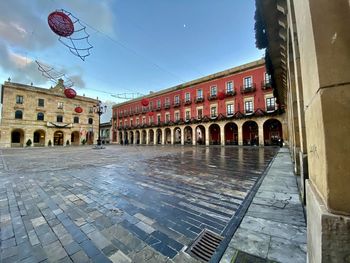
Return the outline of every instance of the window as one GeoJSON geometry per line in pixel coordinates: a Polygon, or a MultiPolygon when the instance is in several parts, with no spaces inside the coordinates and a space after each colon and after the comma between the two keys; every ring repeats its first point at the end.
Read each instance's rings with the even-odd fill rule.
{"type": "Polygon", "coordinates": [[[179,104],[180,99],[179,101],[179,95],[176,95],[174,98],[174,102],[175,104],[179,104]]]}
{"type": "Polygon", "coordinates": [[[40,112],[37,114],[37,120],[44,121],[44,113],[40,112]]]}
{"type": "Polygon", "coordinates": [[[253,113],[253,102],[251,101],[245,101],[245,113],[253,113]]]}
{"type": "Polygon", "coordinates": [[[161,108],[161,101],[159,99],[157,102],[157,108],[161,108]]]}
{"type": "Polygon", "coordinates": [[[56,108],[61,109],[63,109],[63,104],[64,106],[63,102],[58,102],[58,107],[56,108]]]}
{"type": "Polygon", "coordinates": [[[159,115],[157,115],[157,124],[160,124],[161,120],[161,116],[159,115]]]}
{"type": "Polygon", "coordinates": [[[139,122],[139,118],[138,119],[137,117],[136,122],[137,127],[140,123],[139,122]]]}
{"type": "Polygon", "coordinates": [[[150,108],[151,111],[153,108],[153,102],[152,100],[149,104],[150,108]]]}
{"type": "Polygon", "coordinates": [[[44,107],[44,99],[38,99],[38,106],[40,107],[44,107]]]}
{"type": "Polygon", "coordinates": [[[252,77],[245,77],[244,80],[244,89],[248,89],[252,88],[252,77]]]}
{"type": "Polygon", "coordinates": [[[139,106],[136,106],[136,113],[139,113],[139,106]]]}
{"type": "Polygon", "coordinates": [[[210,89],[210,96],[216,96],[217,94],[217,87],[216,86],[212,86],[210,89]]]}
{"type": "Polygon", "coordinates": [[[190,94],[188,91],[185,95],[185,101],[188,102],[191,100],[190,95],[190,94]]]}
{"type": "Polygon", "coordinates": [[[214,107],[211,107],[211,117],[217,117],[217,110],[216,106],[212,106],[214,107]]]}
{"type": "Polygon", "coordinates": [[[272,98],[267,98],[266,101],[266,110],[269,111],[274,111],[275,109],[275,98],[271,97],[272,98]]]}
{"type": "Polygon", "coordinates": [[[23,104],[23,96],[19,95],[17,95],[16,98],[16,104],[23,104]]]}
{"type": "Polygon", "coordinates": [[[179,121],[180,118],[179,113],[180,112],[175,112],[175,121],[179,121]]]}
{"type": "Polygon", "coordinates": [[[198,89],[197,92],[197,98],[202,98],[203,97],[203,93],[202,89],[198,89]]]}
{"type": "Polygon", "coordinates": [[[63,122],[63,116],[61,115],[57,115],[56,120],[56,121],[60,123],[63,122]]]}
{"type": "Polygon", "coordinates": [[[23,117],[23,112],[21,110],[17,110],[15,113],[15,119],[22,119],[23,117]]]}
{"type": "MultiPolygon", "coordinates": [[[[131,128],[133,125],[133,120],[131,118],[130,123],[131,128]]],[[[153,122],[153,117],[152,120],[153,122]]]]}
{"type": "Polygon", "coordinates": [[[150,116],[149,119],[149,124],[153,124],[153,116],[150,116]]]}
{"type": "Polygon", "coordinates": [[[170,121],[170,114],[167,114],[165,115],[166,119],[166,123],[169,123],[170,121]]]}
{"type": "Polygon", "coordinates": [[[203,109],[198,109],[197,112],[197,118],[200,119],[203,117],[203,109]]]}
{"type": "Polygon", "coordinates": [[[185,114],[185,118],[186,120],[190,120],[190,111],[186,111],[185,114]]]}
{"type": "Polygon", "coordinates": [[[79,123],[79,117],[75,116],[73,119],[74,124],[75,123],[79,123]]]}
{"type": "Polygon", "coordinates": [[[233,83],[234,82],[230,81],[226,83],[226,93],[234,92],[233,91],[233,83]]]}
{"type": "Polygon", "coordinates": [[[142,117],[142,124],[144,125],[146,122],[146,117],[142,117]]]}
{"type": "Polygon", "coordinates": [[[89,118],[88,120],[88,124],[93,124],[93,118],[89,118]]]}
{"type": "Polygon", "coordinates": [[[264,78],[264,82],[265,84],[269,84],[271,81],[271,76],[267,73],[265,71],[264,78]]]}
{"type": "Polygon", "coordinates": [[[226,105],[227,111],[227,115],[233,115],[234,111],[233,106],[233,104],[228,104],[226,105]]]}

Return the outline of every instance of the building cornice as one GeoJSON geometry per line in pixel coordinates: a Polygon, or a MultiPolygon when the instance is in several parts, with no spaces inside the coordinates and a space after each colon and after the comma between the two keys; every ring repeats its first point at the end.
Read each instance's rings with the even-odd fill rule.
{"type": "MultiPolygon", "coordinates": [[[[3,85],[1,86],[4,88],[8,88],[26,91],[30,91],[32,92],[45,94],[51,96],[61,97],[65,98],[67,97],[63,94],[62,94],[55,92],[51,89],[42,88],[34,86],[11,82],[5,81],[3,85]]],[[[76,95],[78,96],[74,97],[74,100],[80,100],[86,102],[96,103],[97,104],[99,100],[83,96],[76,95]]]]}
{"type": "Polygon", "coordinates": [[[148,98],[148,99],[172,92],[176,92],[176,91],[196,85],[215,80],[220,78],[225,77],[243,72],[260,67],[266,66],[265,65],[265,61],[264,59],[260,59],[255,61],[248,63],[232,68],[199,78],[191,81],[187,82],[168,88],[164,89],[160,91],[151,93],[151,94],[134,99],[114,105],[113,105],[112,109],[125,105],[139,101],[143,98],[148,98]]]}

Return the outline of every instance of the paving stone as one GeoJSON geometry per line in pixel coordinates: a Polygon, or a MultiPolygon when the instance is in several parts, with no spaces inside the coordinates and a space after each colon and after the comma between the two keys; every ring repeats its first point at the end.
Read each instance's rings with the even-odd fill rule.
{"type": "Polygon", "coordinates": [[[16,243],[15,238],[11,238],[6,240],[5,240],[1,242],[1,249],[5,249],[7,248],[16,246],[16,243]]]}
{"type": "Polygon", "coordinates": [[[46,224],[46,221],[44,217],[40,216],[41,217],[38,217],[34,219],[31,220],[33,227],[35,228],[43,224],[46,224]]]}
{"type": "Polygon", "coordinates": [[[112,244],[111,243],[104,235],[103,235],[98,231],[96,230],[86,235],[96,244],[96,246],[100,249],[102,249],[112,244]]]}
{"type": "Polygon", "coordinates": [[[101,251],[96,247],[92,241],[88,240],[85,241],[80,244],[80,245],[86,254],[91,258],[101,253],[101,251]]]}
{"type": "Polygon", "coordinates": [[[64,248],[66,251],[68,255],[72,255],[76,253],[77,252],[82,249],[80,245],[79,244],[75,242],[72,242],[64,246],[64,248]]]}
{"type": "Polygon", "coordinates": [[[72,261],[75,263],[85,263],[89,262],[89,258],[88,257],[84,252],[84,251],[80,250],[82,251],[79,251],[71,256],[72,261]]]}

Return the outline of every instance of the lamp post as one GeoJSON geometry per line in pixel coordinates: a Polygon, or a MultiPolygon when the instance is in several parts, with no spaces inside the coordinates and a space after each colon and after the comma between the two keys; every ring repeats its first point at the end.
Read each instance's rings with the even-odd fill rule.
{"type": "Polygon", "coordinates": [[[100,100],[98,103],[98,104],[93,106],[93,109],[94,113],[97,113],[99,117],[98,122],[98,133],[97,148],[101,148],[100,130],[100,119],[102,114],[106,112],[107,106],[105,106],[107,105],[103,106],[100,100]]]}

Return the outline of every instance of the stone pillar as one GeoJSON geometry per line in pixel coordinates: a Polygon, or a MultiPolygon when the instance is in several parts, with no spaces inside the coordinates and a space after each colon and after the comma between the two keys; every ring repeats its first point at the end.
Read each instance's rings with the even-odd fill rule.
{"type": "Polygon", "coordinates": [[[196,128],[195,126],[192,130],[192,145],[195,146],[196,144],[196,128]]]}
{"type": "Polygon", "coordinates": [[[181,145],[184,145],[185,138],[183,137],[185,137],[184,132],[184,127],[180,127],[181,133],[181,145]]]}
{"type": "Polygon", "coordinates": [[[258,123],[258,132],[259,142],[259,146],[264,146],[264,138],[263,123],[265,122],[261,121],[259,122],[258,123]]]}
{"type": "Polygon", "coordinates": [[[332,1],[325,1],[310,0],[306,1],[294,1],[294,6],[300,51],[300,63],[303,86],[303,90],[308,159],[309,178],[306,189],[308,225],[308,262],[350,262],[350,193],[349,189],[350,181],[349,170],[350,142],[349,138],[350,124],[350,52],[349,48],[350,32],[348,27],[350,21],[348,0],[339,0],[336,4],[332,1]]]}
{"type": "Polygon", "coordinates": [[[154,140],[153,138],[154,145],[157,145],[158,141],[157,140],[157,130],[155,130],[154,133],[154,140]]]}
{"type": "Polygon", "coordinates": [[[205,145],[208,146],[210,145],[210,139],[209,141],[210,136],[209,125],[205,125],[204,128],[205,126],[205,145]]]}
{"type": "Polygon", "coordinates": [[[170,128],[171,134],[170,132],[171,140],[171,145],[174,145],[174,128],[170,128]]]}
{"type": "Polygon", "coordinates": [[[225,128],[224,130],[225,125],[224,124],[226,123],[219,125],[220,127],[220,139],[221,143],[220,141],[221,146],[225,146],[225,128]]]}
{"type": "Polygon", "coordinates": [[[163,127],[161,135],[161,144],[164,145],[165,143],[165,138],[166,138],[165,134],[165,130],[163,127]]]}
{"type": "Polygon", "coordinates": [[[149,134],[149,130],[146,130],[146,140],[145,144],[148,145],[149,145],[149,139],[150,141],[149,134]]]}
{"type": "Polygon", "coordinates": [[[243,143],[243,134],[242,123],[237,123],[238,129],[238,145],[241,145],[242,147],[243,143]]]}

